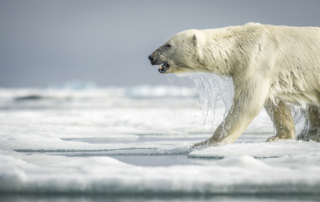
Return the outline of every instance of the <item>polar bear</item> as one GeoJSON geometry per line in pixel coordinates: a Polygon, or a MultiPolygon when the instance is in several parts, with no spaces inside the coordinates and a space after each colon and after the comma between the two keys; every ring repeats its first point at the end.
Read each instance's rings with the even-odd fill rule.
{"type": "Polygon", "coordinates": [[[152,65],[160,65],[159,72],[164,74],[171,73],[177,74],[195,72],[206,72],[228,77],[232,77],[235,92],[232,106],[225,119],[217,128],[212,137],[205,141],[195,144],[194,147],[227,144],[233,143],[243,132],[251,122],[259,113],[264,106],[276,127],[276,135],[266,141],[274,141],[280,139],[295,139],[295,129],[291,114],[290,103],[305,104],[309,106],[310,131],[306,134],[298,135],[300,139],[311,139],[320,141],[320,112],[318,108],[320,101],[320,27],[297,27],[262,25],[258,23],[249,23],[243,26],[236,26],[217,29],[198,30],[194,29],[181,32],[175,35],[156,50],[148,57],[152,65]]]}

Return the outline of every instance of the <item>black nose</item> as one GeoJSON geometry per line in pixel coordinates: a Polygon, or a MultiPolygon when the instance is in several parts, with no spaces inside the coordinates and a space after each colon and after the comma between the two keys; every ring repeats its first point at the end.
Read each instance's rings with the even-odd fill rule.
{"type": "Polygon", "coordinates": [[[153,61],[153,57],[151,55],[147,58],[152,62],[153,61]]]}

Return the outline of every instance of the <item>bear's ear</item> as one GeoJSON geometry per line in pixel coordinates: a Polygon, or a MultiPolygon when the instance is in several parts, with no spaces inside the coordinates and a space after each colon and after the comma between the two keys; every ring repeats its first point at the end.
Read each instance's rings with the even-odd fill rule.
{"type": "Polygon", "coordinates": [[[197,30],[196,30],[192,37],[192,40],[196,48],[196,57],[199,63],[205,65],[206,63],[203,52],[203,48],[205,48],[206,44],[206,39],[204,34],[197,30]]]}
{"type": "Polygon", "coordinates": [[[195,46],[200,47],[204,47],[206,40],[205,36],[204,35],[204,34],[197,30],[196,30],[192,37],[193,42],[195,46]]]}
{"type": "Polygon", "coordinates": [[[197,45],[197,37],[195,33],[192,38],[194,45],[197,45]]]}

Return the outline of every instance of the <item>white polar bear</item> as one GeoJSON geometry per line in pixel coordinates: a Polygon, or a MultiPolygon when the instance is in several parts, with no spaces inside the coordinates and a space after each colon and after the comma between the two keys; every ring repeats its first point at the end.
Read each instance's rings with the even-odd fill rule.
{"type": "Polygon", "coordinates": [[[316,27],[294,27],[263,25],[255,23],[249,23],[243,26],[237,26],[217,29],[199,30],[194,29],[181,32],[175,35],[150,55],[149,59],[153,65],[160,65],[159,72],[164,73],[207,72],[225,76],[232,77],[235,93],[232,106],[225,119],[218,127],[211,138],[194,146],[202,146],[233,143],[243,132],[261,110],[265,106],[277,130],[276,136],[269,138],[268,142],[279,139],[295,139],[295,130],[290,111],[290,106],[284,103],[309,104],[310,129],[307,139],[320,140],[319,130],[320,126],[320,119],[318,107],[320,100],[320,29],[316,27]]]}

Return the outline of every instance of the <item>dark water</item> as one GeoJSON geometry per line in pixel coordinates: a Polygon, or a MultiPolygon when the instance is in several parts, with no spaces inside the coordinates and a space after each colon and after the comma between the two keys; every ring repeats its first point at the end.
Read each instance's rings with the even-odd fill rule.
{"type": "MultiPolygon", "coordinates": [[[[136,139],[121,139],[99,138],[63,138],[62,141],[68,141],[83,142],[91,144],[116,144],[123,145],[124,148],[103,150],[72,150],[68,151],[62,150],[43,150],[39,151],[27,150],[15,150],[19,152],[29,153],[31,155],[34,153],[44,153],[48,155],[57,155],[69,157],[81,157],[106,156],[111,157],[120,161],[126,163],[138,166],[147,166],[149,167],[183,165],[206,165],[214,163],[222,157],[210,158],[198,158],[196,159],[188,157],[192,144],[198,142],[205,140],[208,137],[188,137],[184,136],[172,137],[162,137],[158,134],[153,136],[151,135],[147,136],[138,134],[133,134],[140,137],[136,139]],[[182,142],[187,142],[191,144],[188,146],[178,147],[174,148],[176,144],[177,144],[182,142]],[[138,146],[134,148],[126,147],[127,143],[133,143],[138,146]],[[154,145],[154,148],[145,148],[144,145],[154,145]],[[173,148],[175,149],[163,149],[165,148],[173,148]]],[[[272,134],[262,134],[258,135],[244,134],[235,142],[256,142],[263,141],[267,138],[264,136],[269,136],[272,134]]]]}
{"type": "MultiPolygon", "coordinates": [[[[102,156],[106,156],[111,157],[125,163],[138,166],[142,166],[155,167],[162,166],[164,167],[178,165],[200,165],[210,163],[215,161],[220,158],[202,159],[196,159],[188,158],[188,155],[191,150],[188,146],[180,148],[170,149],[163,149],[163,145],[171,147],[170,146],[178,142],[199,142],[204,140],[204,138],[189,138],[185,137],[173,138],[160,138],[156,136],[152,137],[142,137],[134,140],[122,139],[94,138],[66,138],[62,140],[67,141],[71,141],[84,142],[92,144],[117,144],[126,145],[127,142],[134,142],[138,145],[142,143],[143,144],[154,144],[156,148],[127,148],[110,150],[84,151],[40,151],[46,153],[49,155],[60,155],[70,157],[83,157],[102,156]],[[160,147],[157,145],[162,145],[160,147]]],[[[24,151],[18,150],[21,152],[30,152],[28,151],[24,151]]]]}
{"type": "Polygon", "coordinates": [[[138,196],[134,195],[126,196],[119,196],[97,195],[92,194],[92,195],[52,195],[39,195],[21,194],[17,195],[13,194],[6,194],[4,195],[0,195],[0,201],[3,202],[62,202],[106,202],[104,201],[111,202],[191,202],[195,201],[200,202],[207,202],[211,201],[214,202],[274,202],[278,201],[285,202],[293,202],[298,201],[311,202],[320,200],[320,195],[275,195],[271,196],[265,195],[229,195],[194,196],[164,196],[154,195],[138,196]]]}
{"type": "MultiPolygon", "coordinates": [[[[160,149],[157,145],[166,145],[170,146],[176,143],[181,142],[189,142],[194,143],[202,141],[207,138],[184,137],[184,136],[172,138],[161,137],[160,135],[144,137],[144,135],[134,134],[140,136],[140,138],[132,140],[124,139],[93,138],[66,138],[62,140],[67,141],[71,141],[84,142],[92,144],[112,144],[116,143],[125,145],[127,141],[128,142],[134,142],[138,145],[142,143],[144,144],[149,143],[150,145],[154,144],[156,148],[129,148],[106,151],[95,151],[87,152],[89,151],[81,152],[82,151],[74,152],[68,152],[50,153],[56,155],[60,155],[72,157],[108,156],[116,159],[122,162],[138,166],[147,166],[151,167],[158,166],[190,165],[205,165],[213,163],[221,158],[220,157],[207,159],[206,158],[196,159],[188,158],[188,155],[191,150],[190,147],[177,148],[172,150],[168,149],[160,149]]],[[[258,136],[249,134],[245,134],[235,142],[253,142],[264,141],[265,137],[263,136],[269,136],[272,134],[263,134],[258,136]]]]}

